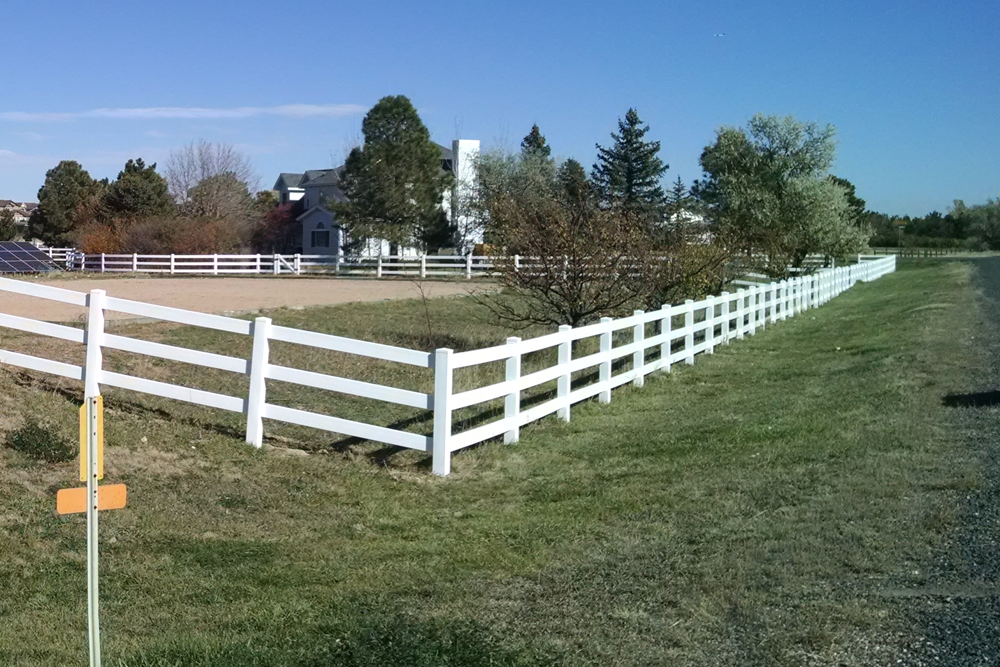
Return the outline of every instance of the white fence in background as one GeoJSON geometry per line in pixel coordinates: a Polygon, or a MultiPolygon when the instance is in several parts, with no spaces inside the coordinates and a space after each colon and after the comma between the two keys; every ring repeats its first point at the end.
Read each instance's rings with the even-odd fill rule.
{"type": "Polygon", "coordinates": [[[450,277],[470,279],[492,273],[493,263],[489,257],[481,256],[434,255],[358,257],[320,255],[240,254],[183,255],[107,254],[86,254],[70,248],[44,248],[48,255],[68,270],[104,273],[129,273],[134,272],[175,275],[193,274],[208,275],[298,275],[309,274],[386,277],[393,276],[420,277],[450,277]]]}
{"type": "Polygon", "coordinates": [[[595,396],[607,404],[614,388],[629,383],[641,387],[645,376],[655,371],[669,371],[675,363],[693,364],[697,354],[711,354],[715,347],[822,304],[861,281],[871,281],[895,270],[896,257],[861,257],[858,264],[769,284],[752,285],[737,291],[617,319],[605,318],[599,323],[576,328],[564,326],[554,333],[530,339],[510,338],[505,345],[458,353],[443,348],[430,353],[279,326],[264,317],[249,321],[109,297],[100,289],[88,294],[0,277],[0,290],[89,308],[87,330],[0,313],[0,326],[86,345],[86,364],[81,366],[0,349],[0,363],[111,387],[116,387],[246,415],[246,441],[260,447],[266,418],[432,453],[435,474],[450,474],[452,452],[502,435],[507,443],[517,442],[520,427],[553,413],[568,422],[572,405],[595,396]],[[433,436],[429,436],[267,403],[267,380],[285,382],[433,411],[433,436]],[[434,370],[434,388],[431,394],[276,365],[269,362],[269,342],[274,340],[434,370]],[[104,314],[107,310],[253,337],[252,354],[246,359],[119,336],[104,331],[104,314]],[[247,395],[231,396],[104,370],[102,350],[113,349],[250,376],[247,395]],[[455,393],[455,370],[503,361],[506,369],[504,381],[455,393]],[[455,433],[454,411],[503,398],[503,418],[455,433]],[[556,364],[522,375],[523,356],[551,348],[557,349],[556,364]],[[521,392],[556,381],[556,397],[522,410],[521,392]],[[597,338],[600,351],[574,359],[574,342],[597,338]],[[597,370],[597,381],[573,387],[574,374],[597,370]]]}

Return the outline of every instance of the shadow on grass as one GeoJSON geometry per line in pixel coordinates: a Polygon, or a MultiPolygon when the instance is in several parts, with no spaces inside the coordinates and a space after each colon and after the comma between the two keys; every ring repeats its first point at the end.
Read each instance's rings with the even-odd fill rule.
{"type": "Polygon", "coordinates": [[[1000,391],[994,391],[959,394],[947,394],[942,399],[943,405],[947,407],[988,407],[1000,405],[1000,391]]]}

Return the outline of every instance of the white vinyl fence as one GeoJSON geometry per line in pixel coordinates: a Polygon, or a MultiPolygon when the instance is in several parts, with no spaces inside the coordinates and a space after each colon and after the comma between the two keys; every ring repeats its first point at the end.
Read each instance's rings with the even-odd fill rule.
{"type": "Polygon", "coordinates": [[[0,363],[83,381],[88,387],[104,385],[246,414],[246,441],[259,448],[263,441],[264,418],[432,453],[435,474],[450,474],[452,452],[502,435],[507,443],[517,442],[520,427],[553,413],[568,422],[572,404],[597,396],[601,402],[609,403],[613,389],[628,383],[641,387],[645,376],[656,371],[669,371],[675,363],[693,364],[696,356],[810,308],[816,308],[860,281],[871,281],[895,270],[896,257],[861,257],[858,264],[769,284],[753,285],[696,302],[692,301],[576,328],[564,326],[554,333],[530,339],[509,338],[504,345],[457,353],[445,348],[430,353],[279,326],[264,316],[251,321],[194,312],[111,297],[97,289],[88,294],[0,277],[0,290],[89,308],[87,330],[0,313],[0,326],[86,345],[86,362],[84,367],[0,349],[0,363]],[[433,411],[433,436],[429,436],[267,403],[267,380],[285,382],[433,411]],[[434,386],[431,394],[270,364],[269,341],[279,341],[434,370],[434,386]],[[249,360],[115,335],[104,331],[104,310],[249,336],[254,340],[249,360]],[[227,371],[250,377],[247,395],[225,395],[104,370],[102,350],[113,349],[227,371]],[[455,393],[455,370],[500,362],[505,364],[505,380],[455,393]],[[455,411],[503,398],[503,417],[455,433],[455,411]],[[555,348],[556,363],[522,375],[524,355],[555,348]],[[555,381],[555,397],[522,409],[521,393],[555,381]],[[574,343],[597,338],[599,351],[574,359],[574,343]],[[579,376],[596,370],[596,381],[583,384],[579,376]]]}
{"type": "Polygon", "coordinates": [[[104,273],[123,273],[134,272],[179,275],[189,274],[212,275],[298,275],[309,274],[386,277],[391,276],[421,277],[451,277],[469,279],[490,274],[494,265],[489,257],[469,255],[435,255],[356,257],[320,255],[238,254],[185,255],[105,254],[86,254],[71,248],[43,248],[49,255],[68,270],[104,273]]]}

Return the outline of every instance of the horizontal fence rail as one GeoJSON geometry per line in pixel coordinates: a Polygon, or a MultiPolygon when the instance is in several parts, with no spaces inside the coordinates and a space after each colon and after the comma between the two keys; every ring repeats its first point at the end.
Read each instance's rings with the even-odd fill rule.
{"type": "Polygon", "coordinates": [[[250,321],[110,297],[102,289],[84,293],[0,277],[0,291],[87,307],[87,330],[0,313],[0,326],[86,346],[86,364],[81,366],[0,349],[0,363],[86,382],[87,386],[109,386],[238,413],[246,416],[246,441],[256,447],[262,446],[265,418],[431,453],[434,473],[449,475],[453,452],[501,436],[508,444],[518,441],[521,427],[552,414],[569,422],[573,404],[595,397],[608,404],[615,388],[628,384],[641,388],[650,372],[669,372],[675,364],[694,364],[697,355],[713,353],[716,347],[825,303],[860,281],[871,281],[895,270],[896,256],[860,256],[857,264],[769,283],[744,282],[734,291],[680,304],[578,327],[562,326],[556,332],[529,339],[511,337],[502,345],[461,352],[441,348],[432,353],[275,325],[266,316],[250,321]],[[267,400],[268,380],[387,402],[433,412],[433,434],[429,436],[271,403],[267,400]],[[429,369],[435,374],[432,394],[274,364],[269,360],[270,341],[429,369]],[[252,338],[250,358],[236,357],[137,339],[105,332],[104,313],[109,310],[252,338]],[[227,395],[111,371],[103,367],[104,348],[195,365],[249,377],[248,389],[240,395],[227,395]],[[456,431],[455,412],[502,400],[502,418],[456,431]],[[489,377],[485,366],[503,363],[503,381],[455,391],[455,371],[475,368],[477,377],[489,377]],[[548,354],[555,363],[523,373],[526,355],[548,354]],[[555,389],[522,406],[523,393],[553,383],[555,389]]]}

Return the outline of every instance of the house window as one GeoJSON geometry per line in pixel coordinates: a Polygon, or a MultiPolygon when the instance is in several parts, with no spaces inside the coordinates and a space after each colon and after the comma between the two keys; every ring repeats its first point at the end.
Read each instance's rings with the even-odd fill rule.
{"type": "Polygon", "coordinates": [[[311,246],[315,247],[330,248],[330,231],[325,229],[323,223],[319,223],[314,231],[311,232],[311,246]]]}

